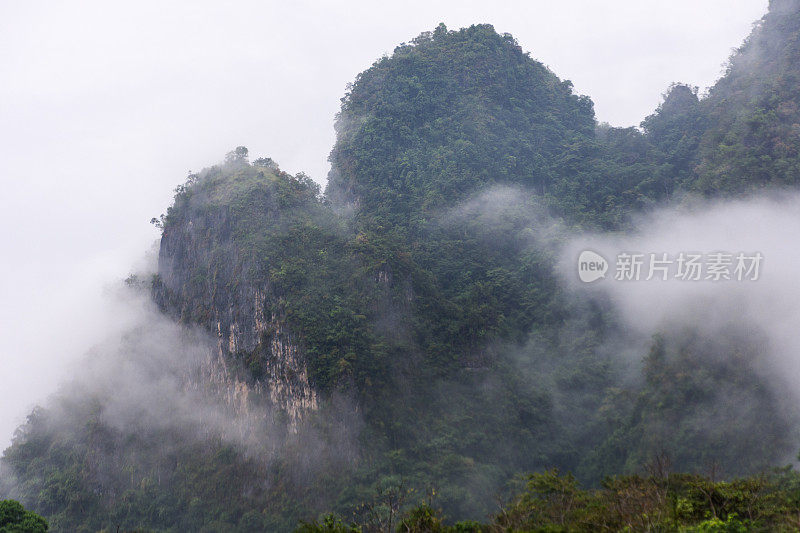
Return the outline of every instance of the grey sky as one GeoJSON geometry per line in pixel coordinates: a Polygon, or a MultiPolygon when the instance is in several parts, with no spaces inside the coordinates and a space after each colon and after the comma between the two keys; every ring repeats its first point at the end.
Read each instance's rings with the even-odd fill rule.
{"type": "Polygon", "coordinates": [[[304,171],[324,183],[333,136],[332,121],[346,84],[381,55],[442,21],[452,28],[483,22],[492,23],[498,31],[513,33],[523,48],[594,99],[598,119],[616,125],[636,125],[657,106],[661,94],[672,80],[707,87],[720,75],[724,61],[766,9],[767,0],[578,1],[475,2],[471,1],[341,2],[19,2],[0,0],[0,225],[0,448],[31,406],[53,390],[68,362],[114,326],[100,295],[104,285],[123,276],[158,236],[147,220],[165,211],[174,188],[188,172],[214,163],[235,145],[248,145],[253,156],[271,156],[288,172],[304,171]]]}

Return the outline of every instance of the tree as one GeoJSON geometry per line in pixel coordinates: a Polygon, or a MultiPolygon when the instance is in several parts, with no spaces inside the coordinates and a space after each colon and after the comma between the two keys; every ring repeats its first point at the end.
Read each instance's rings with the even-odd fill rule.
{"type": "Polygon", "coordinates": [[[248,157],[249,153],[248,149],[244,146],[237,146],[233,151],[226,153],[225,163],[249,163],[248,157]]]}
{"type": "Polygon", "coordinates": [[[48,529],[48,523],[42,517],[24,509],[20,503],[14,500],[4,500],[0,502],[0,533],[35,533],[46,532],[48,529]]]}

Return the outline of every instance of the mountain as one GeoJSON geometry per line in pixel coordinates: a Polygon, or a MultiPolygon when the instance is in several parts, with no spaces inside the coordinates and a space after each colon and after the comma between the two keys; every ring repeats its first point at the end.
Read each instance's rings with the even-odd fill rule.
{"type": "Polygon", "coordinates": [[[706,97],[699,99],[692,89],[684,85],[674,85],[657,111],[641,124],[661,153],[661,160],[670,166],[667,170],[680,176],[684,186],[707,195],[738,194],[775,186],[797,185],[800,148],[800,113],[797,106],[800,84],[797,67],[800,56],[800,22],[797,16],[800,5],[796,0],[771,0],[769,12],[755,25],[752,33],[730,58],[724,75],[710,90],[706,97]]]}
{"type": "MultiPolygon", "coordinates": [[[[535,508],[542,493],[580,495],[575,478],[535,477],[516,500],[505,491],[517,473],[558,468],[593,488],[608,476],[639,473],[666,454],[678,470],[700,472],[712,462],[724,477],[750,475],[779,464],[797,451],[794,415],[755,370],[762,344],[744,331],[714,339],[658,331],[637,368],[609,347],[627,335],[610,303],[566,291],[558,271],[559,247],[574,231],[619,232],[630,228],[636,215],[692,194],[727,196],[794,184],[798,162],[797,36],[800,6],[796,0],[776,0],[707,97],[676,83],[640,130],[597,124],[591,100],[523,51],[512,37],[483,24],[453,31],[442,25],[400,46],[359,75],[342,100],[325,194],[308,176],[286,174],[271,158],[250,159],[246,147],[235,148],[222,163],[189,176],[176,190],[174,203],[156,223],[162,230],[157,273],[130,278],[126,291],[146,300],[142,319],[120,345],[96,356],[114,362],[85,369],[87,386],[74,386],[31,415],[3,456],[1,490],[48,518],[54,530],[285,531],[330,510],[383,530],[421,497],[441,508],[451,520],[485,518],[495,512],[497,495],[509,502],[508,527],[546,527],[531,517],[558,510],[535,508]],[[751,407],[728,401],[731,390],[751,407]],[[117,387],[94,387],[107,379],[117,387]]],[[[684,478],[671,493],[697,506],[684,517],[690,524],[703,520],[698,492],[729,490],[699,477],[684,478]]],[[[795,479],[788,472],[775,487],[790,496],[795,479]]],[[[607,486],[598,498],[625,497],[621,485],[607,486]]],[[[630,487],[659,495],[663,485],[639,485],[633,476],[630,487]]],[[[423,505],[412,518],[434,520],[423,505]]],[[[769,520],[783,520],[785,511],[772,509],[769,520]]],[[[461,532],[485,526],[464,524],[461,532]]]]}

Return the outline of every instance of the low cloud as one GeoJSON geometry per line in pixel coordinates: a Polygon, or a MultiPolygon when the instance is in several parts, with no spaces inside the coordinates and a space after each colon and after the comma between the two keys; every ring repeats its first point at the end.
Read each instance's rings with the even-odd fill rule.
{"type": "MultiPolygon", "coordinates": [[[[800,379],[800,285],[798,281],[800,258],[797,236],[800,232],[800,195],[794,193],[781,196],[767,195],[746,199],[708,202],[704,201],[686,201],[680,205],[663,208],[637,219],[631,232],[611,234],[584,234],[568,240],[562,252],[559,270],[565,283],[576,293],[610,303],[616,311],[623,328],[641,343],[658,332],[674,336],[686,334],[723,341],[739,337],[755,342],[764,356],[761,361],[752,361],[757,370],[783,391],[789,391],[796,405],[800,400],[800,394],[791,385],[800,379]],[[673,264],[665,281],[659,271],[650,280],[647,265],[652,253],[659,259],[675,260],[682,253],[703,254],[703,264],[707,268],[716,253],[731,253],[730,280],[711,281],[706,270],[697,281],[676,279],[677,266],[673,264]],[[578,278],[578,258],[585,249],[597,252],[610,263],[606,278],[583,284],[578,278]],[[620,254],[644,254],[644,266],[639,280],[617,280],[620,254]],[[756,280],[754,271],[740,281],[735,274],[736,256],[740,253],[762,256],[756,280]]],[[[640,358],[642,351],[632,350],[640,358]]]]}

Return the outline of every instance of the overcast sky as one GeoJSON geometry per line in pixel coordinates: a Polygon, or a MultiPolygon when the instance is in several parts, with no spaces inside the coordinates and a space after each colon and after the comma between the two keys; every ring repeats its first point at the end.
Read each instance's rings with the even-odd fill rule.
{"type": "Polygon", "coordinates": [[[0,268],[0,449],[9,442],[12,431],[32,405],[43,400],[63,377],[67,362],[115,327],[101,296],[102,288],[125,275],[158,236],[148,221],[166,210],[174,188],[189,172],[217,162],[235,145],[249,146],[252,156],[270,156],[289,172],[304,171],[323,184],[328,168],[327,157],[334,140],[332,122],[347,83],[377,58],[442,21],[452,29],[475,23],[492,23],[499,32],[512,32],[523,48],[593,99],[598,119],[616,125],[636,125],[657,106],[663,90],[675,80],[707,88],[720,75],[723,63],[766,10],[767,0],[577,1],[406,1],[389,4],[372,1],[193,2],[0,2],[0,268]]]}

